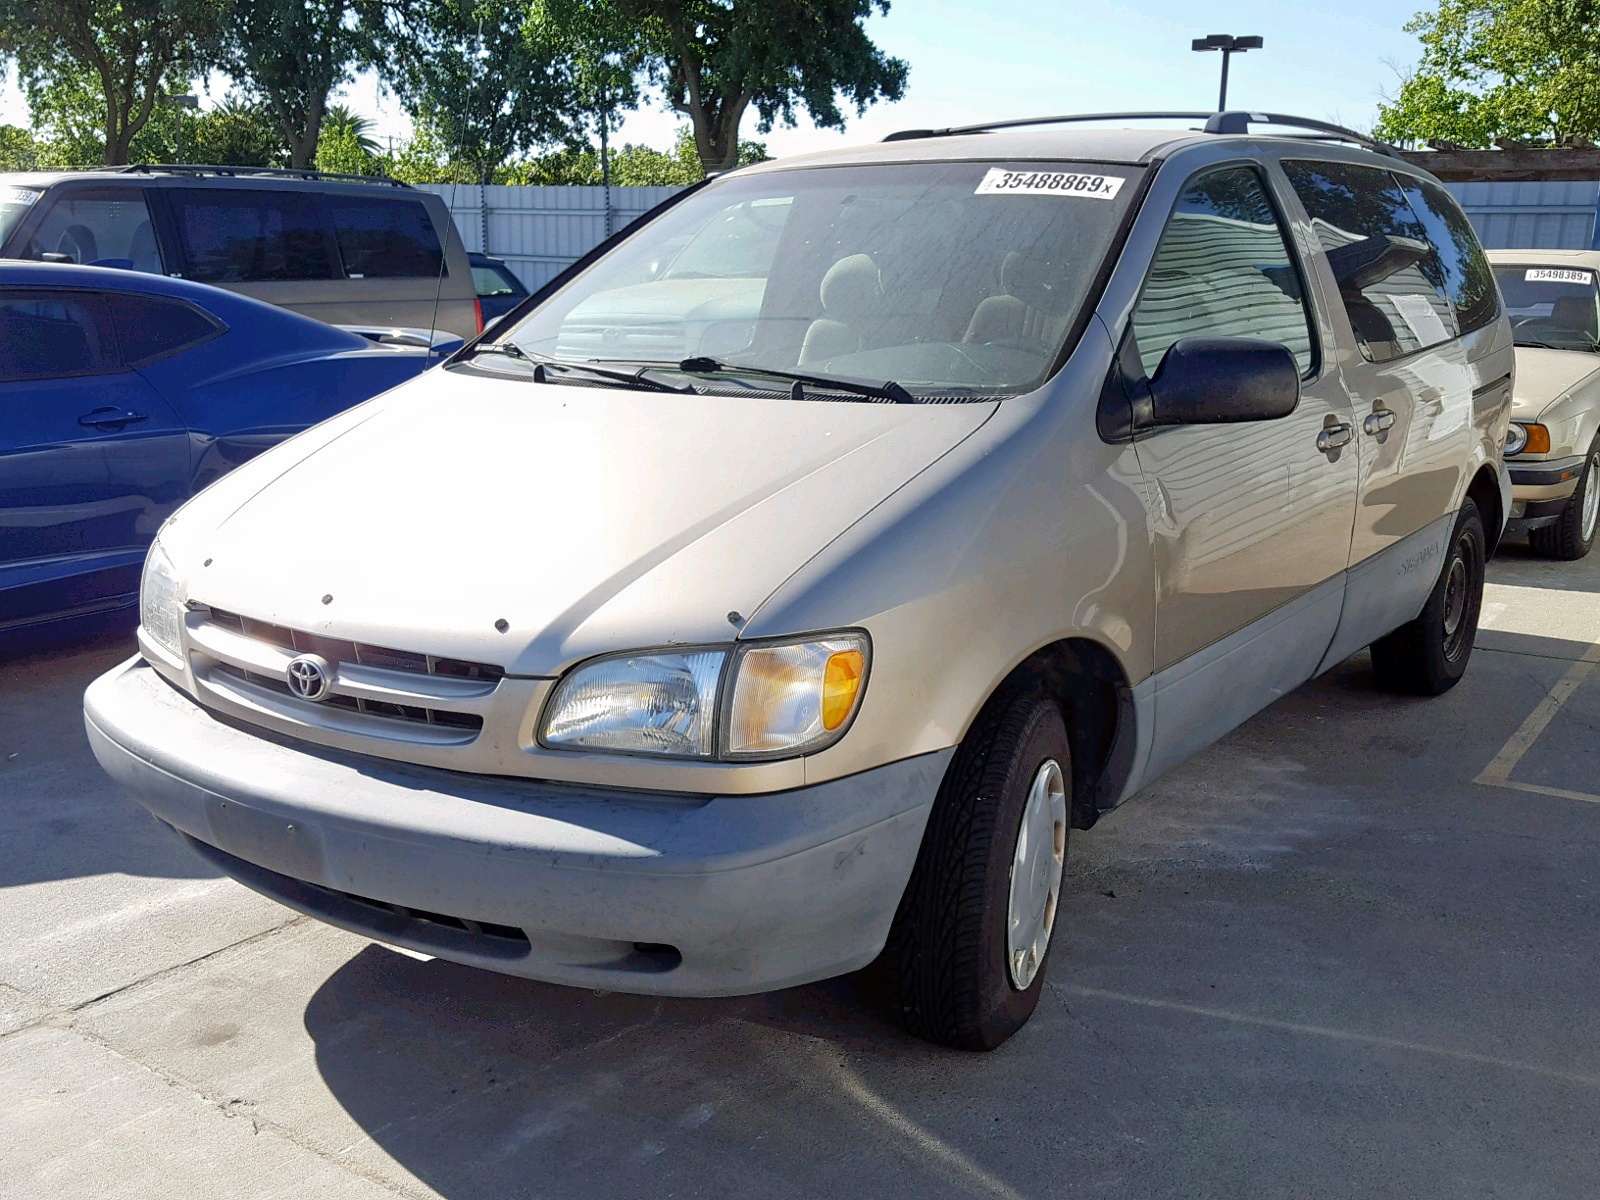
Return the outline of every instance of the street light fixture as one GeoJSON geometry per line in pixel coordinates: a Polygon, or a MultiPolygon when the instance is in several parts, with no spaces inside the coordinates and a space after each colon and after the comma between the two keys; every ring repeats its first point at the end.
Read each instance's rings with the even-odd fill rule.
{"type": "Polygon", "coordinates": [[[198,110],[198,97],[192,94],[161,94],[160,99],[161,103],[173,106],[178,110],[175,115],[176,127],[176,158],[179,164],[184,162],[182,129],[183,125],[182,109],[198,110]]]}
{"type": "Polygon", "coordinates": [[[1192,50],[1198,52],[1220,51],[1222,56],[1221,81],[1217,111],[1226,111],[1226,104],[1229,70],[1229,60],[1232,54],[1262,48],[1264,43],[1261,36],[1236,37],[1228,34],[1214,34],[1192,40],[1192,50]]]}

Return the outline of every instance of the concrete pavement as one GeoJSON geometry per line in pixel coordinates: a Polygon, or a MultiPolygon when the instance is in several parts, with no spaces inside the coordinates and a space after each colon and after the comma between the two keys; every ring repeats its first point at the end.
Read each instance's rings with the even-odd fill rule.
{"type": "Polygon", "coordinates": [[[674,1002],[560,989],[415,959],[300,918],[213,874],[116,793],[92,763],[77,714],[82,686],[127,652],[121,639],[0,667],[0,1121],[0,1194],[22,1197],[597,1197],[744,1196],[1213,1197],[1593,1197],[1600,1181],[1600,739],[1600,554],[1581,564],[1545,563],[1512,546],[1492,567],[1484,633],[1465,683],[1436,702],[1379,694],[1362,655],[1290,696],[1072,842],[1068,907],[1045,1001],[1029,1029],[987,1057],[934,1050],[898,1033],[861,977],[742,1000],[674,1002]]]}

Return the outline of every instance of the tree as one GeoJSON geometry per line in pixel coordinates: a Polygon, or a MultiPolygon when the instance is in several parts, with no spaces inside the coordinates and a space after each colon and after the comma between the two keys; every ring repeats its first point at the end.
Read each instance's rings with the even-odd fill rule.
{"type": "Polygon", "coordinates": [[[194,162],[223,165],[266,167],[281,167],[288,163],[288,148],[271,115],[259,104],[231,94],[213,108],[185,119],[184,137],[187,160],[194,162]]]}
{"type": "Polygon", "coordinates": [[[272,118],[289,149],[290,165],[296,168],[312,167],[331,92],[350,78],[356,66],[371,50],[370,30],[349,0],[237,0],[229,27],[228,70],[257,97],[272,118]]]}
{"type": "Polygon", "coordinates": [[[344,104],[330,104],[326,106],[322,127],[324,134],[334,132],[348,136],[353,145],[365,154],[376,157],[381,149],[372,134],[376,124],[373,119],[357,113],[344,104]]]}
{"type": "Polygon", "coordinates": [[[908,69],[904,61],[886,56],[867,36],[862,23],[875,12],[887,13],[890,0],[534,0],[530,25],[547,38],[566,37],[568,44],[610,48],[623,62],[639,62],[647,78],[664,88],[670,106],[689,117],[701,166],[706,174],[730,169],[738,163],[738,128],[751,105],[760,113],[759,130],[769,132],[776,124],[795,125],[797,108],[803,107],[817,126],[843,128],[841,98],[854,106],[858,115],[878,99],[897,100],[903,95],[908,69]]]}
{"type": "Polygon", "coordinates": [[[380,73],[416,123],[425,123],[448,150],[448,157],[471,169],[471,182],[488,183],[511,156],[563,138],[569,132],[570,84],[566,63],[535,39],[524,36],[524,11],[516,0],[412,0],[388,11],[380,73]]]}
{"type": "Polygon", "coordinates": [[[115,166],[128,162],[132,142],[150,121],[163,90],[181,90],[216,59],[224,0],[0,0],[0,53],[15,59],[24,91],[34,112],[49,105],[52,91],[64,82],[73,89],[87,81],[99,100],[104,163],[115,166]]]}
{"type": "MultiPolygon", "coordinates": [[[[704,177],[690,126],[681,126],[671,151],[661,151],[645,145],[627,144],[611,154],[612,183],[618,186],[688,186],[704,177]]],[[[540,185],[600,185],[602,176],[599,154],[593,146],[575,144],[515,164],[505,169],[496,179],[509,183],[540,185]]],[[[765,144],[756,141],[740,141],[739,166],[762,161],[767,157],[765,144]]]]}
{"type": "Polygon", "coordinates": [[[1422,59],[1404,79],[1393,101],[1379,106],[1378,136],[1409,145],[1436,137],[1470,147],[1488,146],[1496,138],[1553,142],[1572,137],[1600,138],[1600,5],[1593,0],[1440,0],[1435,11],[1418,13],[1405,28],[1418,36],[1423,48],[1422,59]]]}
{"type": "Polygon", "coordinates": [[[37,169],[39,165],[39,149],[30,131],[10,124],[0,124],[0,171],[24,171],[37,169]]]}

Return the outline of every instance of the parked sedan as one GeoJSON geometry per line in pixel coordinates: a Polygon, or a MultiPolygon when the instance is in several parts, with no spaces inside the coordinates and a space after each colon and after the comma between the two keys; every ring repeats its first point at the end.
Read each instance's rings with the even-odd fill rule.
{"type": "Polygon", "coordinates": [[[1514,405],[1506,455],[1514,489],[1510,527],[1527,530],[1531,546],[1543,555],[1568,560],[1583,558],[1594,544],[1600,509],[1600,273],[1600,251],[1502,250],[1488,252],[1512,321],[1516,350],[1514,405]]]}
{"type": "Polygon", "coordinates": [[[449,347],[385,343],[207,285],[125,270],[21,262],[0,264],[0,559],[0,649],[24,644],[57,623],[135,604],[141,565],[156,530],[177,506],[221,475],[291,435],[415,376],[449,347]]]}

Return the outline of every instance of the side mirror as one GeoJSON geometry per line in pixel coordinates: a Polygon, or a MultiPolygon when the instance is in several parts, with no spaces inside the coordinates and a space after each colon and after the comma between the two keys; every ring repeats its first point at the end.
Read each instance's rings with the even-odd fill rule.
{"type": "Polygon", "coordinates": [[[1300,393],[1300,370],[1292,353],[1281,343],[1249,338],[1181,338],[1168,349],[1150,382],[1150,423],[1158,426],[1271,420],[1289,415],[1297,406],[1300,393]]]}

